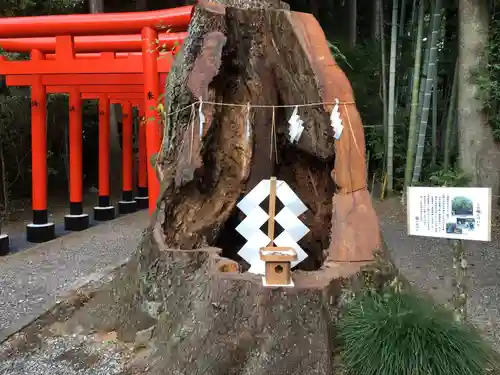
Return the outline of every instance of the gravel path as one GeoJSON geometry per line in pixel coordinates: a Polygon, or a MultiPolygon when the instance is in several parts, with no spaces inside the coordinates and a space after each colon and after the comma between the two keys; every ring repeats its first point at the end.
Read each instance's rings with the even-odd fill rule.
{"type": "MultiPolygon", "coordinates": [[[[452,298],[453,288],[452,250],[448,240],[419,237],[411,237],[407,235],[406,222],[406,213],[397,198],[375,204],[384,238],[398,267],[409,280],[430,293],[440,302],[447,303],[452,298]]],[[[485,338],[492,343],[496,350],[500,352],[500,235],[498,228],[494,227],[491,242],[466,242],[467,258],[469,262],[469,303],[468,307],[470,319],[483,333],[485,338]]]]}
{"type": "Polygon", "coordinates": [[[32,350],[26,349],[22,354],[18,353],[15,355],[2,357],[5,352],[9,351],[8,345],[4,344],[0,346],[0,350],[4,353],[0,355],[0,374],[5,375],[123,375],[129,359],[133,354],[133,350],[127,348],[113,340],[101,340],[93,336],[74,335],[70,336],[53,336],[43,337],[39,343],[39,349],[32,350]]]}
{"type": "Polygon", "coordinates": [[[76,232],[47,243],[41,244],[32,248],[0,259],[0,343],[7,336],[16,331],[52,306],[58,296],[74,288],[76,284],[82,283],[91,278],[95,278],[108,268],[125,261],[137,246],[143,230],[149,222],[148,211],[142,211],[135,214],[121,217],[108,223],[104,223],[82,232],[76,232]]]}

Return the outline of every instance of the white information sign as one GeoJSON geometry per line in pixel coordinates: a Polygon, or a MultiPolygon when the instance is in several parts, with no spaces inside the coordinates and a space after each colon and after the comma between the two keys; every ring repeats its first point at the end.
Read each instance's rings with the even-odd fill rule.
{"type": "Polygon", "coordinates": [[[409,187],[407,193],[407,218],[409,235],[481,241],[491,241],[491,215],[492,197],[490,188],[440,187],[409,187]]]}

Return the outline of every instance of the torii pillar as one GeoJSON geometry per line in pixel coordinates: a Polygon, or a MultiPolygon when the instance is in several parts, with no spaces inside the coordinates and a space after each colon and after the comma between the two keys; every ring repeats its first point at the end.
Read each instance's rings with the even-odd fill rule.
{"type": "Polygon", "coordinates": [[[157,31],[151,27],[144,27],[142,30],[142,50],[143,58],[144,80],[145,106],[146,128],[147,171],[148,175],[149,210],[150,216],[156,211],[156,206],[160,193],[160,184],[157,177],[153,159],[160,150],[161,144],[161,131],[160,118],[157,108],[160,93],[158,69],[158,59],[159,55],[158,48],[156,41],[158,37],[157,31]]]}
{"type": "MultiPolygon", "coordinates": [[[[39,243],[48,241],[55,238],[55,224],[48,221],[47,193],[48,183],[47,156],[47,138],[46,115],[46,90],[42,83],[40,76],[36,76],[31,89],[31,120],[32,126],[31,131],[32,153],[32,199],[33,221],[27,225],[26,234],[28,242],[39,243]]],[[[31,54],[31,60],[44,60],[44,54],[37,50],[33,50],[31,54]]]]}
{"type": "Polygon", "coordinates": [[[138,106],[138,127],[137,131],[138,137],[138,168],[137,196],[134,198],[137,203],[139,209],[145,209],[149,207],[148,184],[148,169],[146,145],[146,127],[144,106],[143,104],[138,106]]]}
{"type": "Polygon", "coordinates": [[[110,195],[110,101],[108,95],[103,94],[99,96],[98,103],[99,116],[98,133],[98,205],[94,207],[94,219],[97,221],[108,221],[115,218],[115,207],[111,204],[110,195]]]}
{"type": "Polygon", "coordinates": [[[78,88],[74,86],[69,93],[69,168],[70,166],[69,178],[70,213],[64,217],[65,229],[71,231],[80,231],[89,228],[89,215],[83,212],[83,168],[82,164],[83,152],[83,139],[82,116],[82,102],[80,96],[80,92],[78,88]]]}
{"type": "Polygon", "coordinates": [[[129,101],[125,101],[122,105],[123,120],[122,123],[122,199],[118,204],[118,209],[120,214],[126,214],[135,212],[137,209],[137,203],[133,198],[133,120],[132,103],[129,101]]]}

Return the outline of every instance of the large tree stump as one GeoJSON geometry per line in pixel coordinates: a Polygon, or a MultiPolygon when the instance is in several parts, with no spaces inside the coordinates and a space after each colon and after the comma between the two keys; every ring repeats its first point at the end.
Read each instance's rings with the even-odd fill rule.
{"type": "Polygon", "coordinates": [[[379,288],[394,279],[396,271],[384,255],[374,260],[374,252],[380,245],[378,225],[366,188],[363,130],[349,83],[332,58],[324,34],[312,15],[292,12],[279,0],[228,0],[215,3],[200,2],[195,10],[188,37],[170,73],[166,91],[167,120],[162,148],[155,162],[162,189],[157,211],[140,247],[116,280],[98,294],[68,322],[69,327],[118,332],[119,339],[133,341],[146,330],[152,329],[149,373],[199,375],[335,374],[336,360],[335,325],[345,301],[364,287],[379,288]],[[260,181],[274,175],[285,180],[310,209],[301,219],[312,231],[300,242],[309,255],[309,262],[293,272],[295,289],[264,289],[261,277],[243,272],[246,266],[235,255],[239,248],[234,228],[240,218],[235,208],[237,201],[260,181]],[[332,102],[339,98],[345,128],[341,139],[334,141],[329,119],[331,104],[299,108],[299,112],[306,128],[297,144],[289,144],[287,121],[294,108],[248,108],[247,104],[267,106],[290,104],[332,102]],[[196,101],[201,97],[205,102],[230,103],[237,105],[206,105],[202,107],[206,121],[200,130],[196,101]],[[273,127],[277,136],[276,149],[270,139],[273,127]],[[333,241],[327,228],[331,220],[333,224],[333,241]],[[213,247],[222,244],[224,251],[213,247]]]}
{"type": "Polygon", "coordinates": [[[295,288],[263,288],[260,276],[240,272],[238,264],[220,256],[220,249],[204,248],[192,250],[172,250],[162,243],[162,228],[158,224],[155,229],[148,231],[141,247],[120,275],[105,289],[99,292],[66,323],[70,329],[80,331],[85,330],[105,332],[116,331],[120,340],[134,341],[148,333],[147,360],[132,361],[131,373],[158,375],[182,374],[189,375],[226,375],[235,374],[264,375],[275,373],[290,375],[314,374],[323,375],[340,374],[338,356],[340,348],[335,336],[335,327],[346,303],[357,293],[368,288],[377,290],[390,285],[397,277],[396,269],[383,252],[374,262],[341,264],[337,263],[313,272],[297,271],[293,273],[295,288]]]}

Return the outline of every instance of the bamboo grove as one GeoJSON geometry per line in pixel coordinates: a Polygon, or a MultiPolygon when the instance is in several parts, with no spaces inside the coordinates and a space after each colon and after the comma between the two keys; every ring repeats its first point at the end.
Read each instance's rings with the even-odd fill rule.
{"type": "Polygon", "coordinates": [[[497,18],[498,6],[495,1],[449,0],[373,0],[368,8],[361,8],[360,2],[344,3],[346,7],[358,7],[355,18],[349,18],[351,23],[357,23],[357,40],[348,32],[336,39],[334,52],[351,80],[366,128],[370,178],[381,185],[385,192],[404,191],[405,187],[418,184],[456,186],[490,186],[498,191],[500,165],[495,162],[500,155],[497,142],[500,137],[500,118],[497,114],[497,102],[500,97],[500,30],[497,18]]]}

